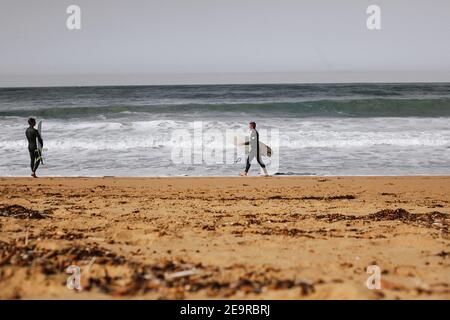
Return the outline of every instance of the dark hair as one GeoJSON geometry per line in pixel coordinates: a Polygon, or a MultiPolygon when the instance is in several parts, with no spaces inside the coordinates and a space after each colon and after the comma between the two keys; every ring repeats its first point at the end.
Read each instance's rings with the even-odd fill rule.
{"type": "Polygon", "coordinates": [[[250,122],[249,125],[250,123],[250,127],[251,125],[254,130],[256,127],[256,123],[254,122],[250,122]]]}
{"type": "Polygon", "coordinates": [[[28,120],[28,124],[31,126],[33,126],[37,123],[36,122],[35,118],[30,117],[28,120]]]}

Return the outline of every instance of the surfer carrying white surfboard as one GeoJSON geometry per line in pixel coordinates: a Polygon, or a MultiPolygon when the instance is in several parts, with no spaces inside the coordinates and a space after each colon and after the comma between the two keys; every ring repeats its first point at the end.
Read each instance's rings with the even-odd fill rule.
{"type": "Polygon", "coordinates": [[[29,118],[28,122],[29,126],[26,131],[26,135],[28,142],[28,148],[31,162],[30,165],[32,172],[31,176],[34,178],[37,178],[36,173],[37,168],[38,168],[41,161],[41,156],[40,151],[38,148],[38,142],[43,147],[43,141],[40,134],[38,130],[34,128],[36,124],[36,120],[33,118],[29,118]]]}
{"type": "Polygon", "coordinates": [[[246,166],[245,171],[241,172],[240,175],[243,176],[247,176],[249,170],[251,165],[251,161],[255,158],[261,167],[263,171],[265,176],[269,176],[265,165],[261,159],[260,149],[259,134],[257,130],[256,129],[256,123],[254,122],[250,122],[249,125],[249,129],[251,130],[250,139],[243,144],[248,145],[249,145],[250,149],[246,162],[246,166]]]}

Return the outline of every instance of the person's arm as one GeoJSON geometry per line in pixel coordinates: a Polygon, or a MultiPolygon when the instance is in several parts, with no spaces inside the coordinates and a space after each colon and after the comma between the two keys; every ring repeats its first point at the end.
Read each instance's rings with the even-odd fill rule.
{"type": "Polygon", "coordinates": [[[256,131],[256,130],[253,129],[251,133],[250,138],[249,144],[250,144],[252,149],[257,147],[258,141],[258,135],[256,131]]]}
{"type": "Polygon", "coordinates": [[[256,133],[254,129],[251,132],[250,137],[247,137],[245,142],[244,145],[247,145],[254,144],[256,138],[256,136],[257,138],[256,133]]]}
{"type": "Polygon", "coordinates": [[[38,130],[36,130],[37,138],[42,147],[43,147],[43,141],[38,130]]]}

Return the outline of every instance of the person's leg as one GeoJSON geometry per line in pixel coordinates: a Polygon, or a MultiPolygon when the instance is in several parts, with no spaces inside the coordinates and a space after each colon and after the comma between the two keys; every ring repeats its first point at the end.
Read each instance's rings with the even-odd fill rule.
{"type": "Polygon", "coordinates": [[[40,152],[41,151],[35,150],[35,170],[33,171],[36,171],[39,166],[41,161],[40,152]]]}
{"type": "Polygon", "coordinates": [[[251,160],[249,155],[247,158],[246,164],[245,173],[248,173],[249,170],[251,165],[251,160]]]}
{"type": "Polygon", "coordinates": [[[258,155],[257,160],[258,163],[261,167],[264,173],[264,175],[268,176],[268,173],[265,165],[263,161],[261,160],[260,155],[258,155]]]}
{"type": "Polygon", "coordinates": [[[247,175],[251,165],[251,162],[253,158],[254,157],[250,154],[247,158],[246,162],[246,166],[245,171],[240,174],[241,176],[245,176],[247,175]]]}
{"type": "MultiPolygon", "coordinates": [[[[38,167],[39,167],[40,161],[40,155],[38,150],[34,150],[32,153],[33,154],[32,169],[32,176],[35,177],[36,177],[36,175],[35,173],[38,167]]],[[[31,152],[30,155],[31,156],[31,152]]]]}
{"type": "Polygon", "coordinates": [[[29,150],[30,160],[30,166],[32,173],[34,170],[34,165],[35,161],[34,156],[34,151],[29,150]]]}

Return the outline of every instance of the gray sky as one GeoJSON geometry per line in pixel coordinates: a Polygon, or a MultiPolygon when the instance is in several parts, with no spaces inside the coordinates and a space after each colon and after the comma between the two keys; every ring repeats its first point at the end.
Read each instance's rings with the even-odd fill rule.
{"type": "Polygon", "coordinates": [[[0,86],[120,84],[309,82],[408,81],[450,81],[450,1],[444,0],[265,0],[0,0],[0,86]],[[72,4],[80,5],[82,12],[82,30],[72,32],[66,28],[66,8],[72,4]],[[374,3],[381,7],[382,31],[369,31],[366,27],[366,7],[374,3]]]}

